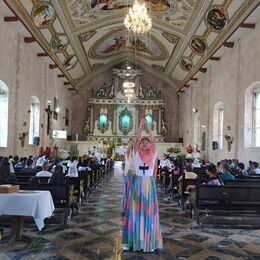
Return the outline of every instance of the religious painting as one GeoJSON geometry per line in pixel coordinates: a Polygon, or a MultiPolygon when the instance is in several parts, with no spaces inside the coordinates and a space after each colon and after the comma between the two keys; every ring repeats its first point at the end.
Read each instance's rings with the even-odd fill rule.
{"type": "Polygon", "coordinates": [[[109,38],[104,44],[104,45],[101,46],[100,51],[103,54],[108,54],[112,52],[112,53],[119,52],[121,48],[122,49],[125,49],[126,47],[126,38],[124,36],[120,36],[120,37],[109,38]]]}
{"type": "Polygon", "coordinates": [[[155,59],[159,60],[168,58],[169,55],[167,50],[159,40],[152,35],[146,36],[148,35],[139,35],[135,36],[127,37],[127,33],[126,29],[121,29],[121,28],[108,33],[102,37],[101,37],[99,41],[95,42],[91,47],[88,53],[89,57],[95,59],[101,59],[113,57],[117,54],[129,52],[129,49],[134,52],[138,52],[140,56],[147,57],[145,58],[155,59]]]}
{"type": "Polygon", "coordinates": [[[109,124],[108,118],[106,114],[102,113],[103,114],[100,114],[97,125],[98,130],[102,133],[106,132],[108,130],[109,124]]]}
{"type": "Polygon", "coordinates": [[[129,133],[132,130],[133,126],[133,117],[131,111],[129,111],[126,107],[124,110],[123,109],[119,115],[119,128],[125,135],[129,133]]]}
{"type": "Polygon", "coordinates": [[[186,57],[182,57],[179,62],[180,65],[183,70],[187,71],[191,71],[193,67],[193,64],[190,58],[186,57]]]}
{"type": "Polygon", "coordinates": [[[71,55],[67,57],[63,64],[66,69],[69,70],[73,68],[74,68],[78,61],[77,57],[75,55],[71,55]]]}
{"type": "Polygon", "coordinates": [[[54,21],[55,19],[55,11],[53,7],[47,3],[41,2],[37,3],[33,7],[31,15],[34,23],[37,27],[41,29],[49,27],[54,21]]]}
{"type": "Polygon", "coordinates": [[[193,37],[190,42],[191,49],[198,55],[202,56],[204,55],[207,48],[207,44],[205,40],[203,38],[196,36],[197,37],[193,37]]]}
{"type": "Polygon", "coordinates": [[[114,10],[125,8],[127,7],[127,1],[108,0],[107,0],[92,0],[91,2],[91,6],[92,10],[99,12],[101,11],[114,10]]]}
{"type": "Polygon", "coordinates": [[[209,11],[206,16],[206,22],[209,27],[213,30],[215,31],[219,31],[223,29],[227,23],[228,18],[224,11],[221,7],[215,7],[210,10],[209,11]]]}
{"type": "Polygon", "coordinates": [[[69,42],[68,43],[68,39],[66,35],[64,34],[59,34],[55,36],[54,36],[51,41],[50,46],[53,51],[57,53],[57,52],[61,52],[62,51],[67,47],[69,42]]]}
{"type": "MultiPolygon", "coordinates": [[[[133,6],[134,1],[128,0],[92,0],[91,3],[91,7],[93,11],[97,11],[98,12],[103,11],[114,10],[118,10],[129,7],[129,8],[133,6]]],[[[157,1],[151,0],[145,0],[143,1],[147,3],[147,8],[149,11],[156,12],[164,12],[170,9],[170,3],[166,0],[155,0],[157,1]]]]}

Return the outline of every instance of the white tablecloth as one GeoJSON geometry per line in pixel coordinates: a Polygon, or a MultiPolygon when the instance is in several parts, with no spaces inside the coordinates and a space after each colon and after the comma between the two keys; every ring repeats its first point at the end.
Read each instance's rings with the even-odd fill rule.
{"type": "Polygon", "coordinates": [[[38,228],[40,231],[44,226],[44,219],[51,216],[55,208],[53,202],[51,194],[49,191],[21,191],[16,193],[5,194],[1,193],[0,196],[0,215],[28,216],[32,216],[33,217],[38,228]]]}

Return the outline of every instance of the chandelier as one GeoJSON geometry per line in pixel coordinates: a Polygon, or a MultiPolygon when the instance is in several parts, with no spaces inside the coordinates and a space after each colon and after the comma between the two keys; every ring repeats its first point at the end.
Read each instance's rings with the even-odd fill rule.
{"type": "Polygon", "coordinates": [[[130,103],[130,99],[133,97],[135,84],[134,82],[126,81],[123,84],[123,88],[124,96],[127,98],[128,102],[129,103],[130,103]]]}
{"type": "Polygon", "coordinates": [[[131,30],[135,33],[144,33],[148,32],[151,28],[152,27],[152,23],[151,19],[148,15],[145,3],[141,4],[137,2],[136,0],[132,8],[130,8],[129,12],[126,17],[124,21],[124,23],[125,27],[129,30],[131,30]]]}

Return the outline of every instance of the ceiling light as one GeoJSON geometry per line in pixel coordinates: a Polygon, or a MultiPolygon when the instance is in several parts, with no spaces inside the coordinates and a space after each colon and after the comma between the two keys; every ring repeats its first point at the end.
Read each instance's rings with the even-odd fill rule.
{"type": "Polygon", "coordinates": [[[152,27],[152,23],[151,19],[148,15],[145,3],[141,4],[137,2],[136,0],[132,8],[130,8],[129,12],[125,18],[124,23],[125,27],[129,30],[133,31],[135,33],[144,33],[148,32],[151,28],[152,27]]]}
{"type": "Polygon", "coordinates": [[[198,109],[194,108],[191,110],[195,113],[199,112],[198,111],[198,109]]]}

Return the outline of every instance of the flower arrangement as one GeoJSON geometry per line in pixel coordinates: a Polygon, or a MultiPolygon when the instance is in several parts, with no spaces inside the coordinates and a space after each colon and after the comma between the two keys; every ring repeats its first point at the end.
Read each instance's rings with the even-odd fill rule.
{"type": "Polygon", "coordinates": [[[177,154],[181,152],[181,149],[180,148],[176,146],[177,147],[169,147],[167,150],[167,152],[171,154],[172,153],[173,153],[177,154]]]}

